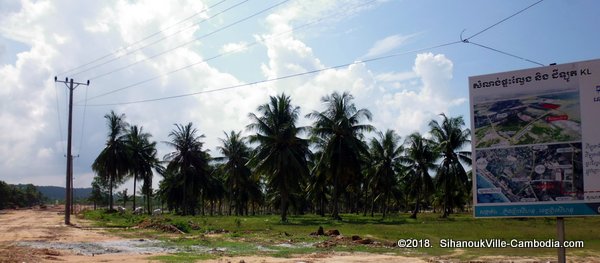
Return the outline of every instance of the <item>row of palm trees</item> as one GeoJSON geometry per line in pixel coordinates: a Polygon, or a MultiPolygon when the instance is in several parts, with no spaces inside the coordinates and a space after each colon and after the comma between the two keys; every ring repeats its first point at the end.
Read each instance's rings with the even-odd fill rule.
{"type": "Polygon", "coordinates": [[[290,207],[298,214],[310,210],[322,215],[329,211],[333,219],[341,219],[341,212],[368,212],[381,211],[384,218],[391,210],[412,209],[412,217],[416,217],[423,204],[441,207],[442,216],[446,217],[456,208],[462,208],[469,202],[470,178],[462,164],[471,165],[470,153],[462,150],[469,142],[470,131],[465,129],[462,117],[449,118],[442,113],[442,122],[430,121],[430,137],[417,133],[410,134],[404,141],[392,130],[380,133],[367,123],[373,116],[367,109],[358,109],[349,93],[333,93],[322,98],[324,110],[311,112],[306,117],[314,121],[311,127],[299,127],[300,108],[292,105],[291,98],[283,94],[271,97],[268,102],[258,107],[257,112],[248,114],[251,122],[246,128],[253,133],[244,138],[238,130],[226,133],[217,149],[221,156],[213,158],[203,146],[203,137],[191,123],[184,125],[177,124],[169,135],[170,141],[166,143],[174,149],[159,162],[156,156],[156,142],[151,142],[149,134],[136,126],[128,126],[123,116],[112,112],[106,115],[109,132],[105,147],[92,166],[110,193],[110,209],[113,209],[112,190],[126,178],[133,178],[134,184],[140,179],[143,183],[142,190],[150,212],[152,169],[164,177],[156,194],[170,210],[186,215],[194,215],[208,207],[211,212],[224,206],[238,215],[248,214],[250,204],[255,212],[256,206],[267,209],[277,207],[282,221],[286,221],[290,207]],[[367,141],[365,134],[375,132],[376,136],[367,141]]]}
{"type": "Polygon", "coordinates": [[[143,181],[142,189],[142,193],[146,195],[146,205],[147,211],[150,211],[150,197],[152,194],[152,189],[153,169],[160,170],[161,166],[157,157],[156,142],[150,142],[151,134],[143,132],[143,128],[135,125],[131,126],[124,120],[125,116],[116,114],[112,110],[110,114],[105,115],[109,132],[105,148],[101,152],[92,165],[93,171],[97,173],[99,180],[94,180],[98,183],[107,185],[110,193],[109,200],[109,209],[113,211],[113,189],[122,184],[125,179],[132,176],[134,184],[133,206],[136,207],[135,191],[138,180],[143,181]]]}

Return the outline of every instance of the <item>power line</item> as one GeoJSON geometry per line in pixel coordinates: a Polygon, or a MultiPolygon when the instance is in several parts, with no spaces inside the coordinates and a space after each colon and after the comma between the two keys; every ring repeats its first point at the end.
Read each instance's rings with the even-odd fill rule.
{"type": "Polygon", "coordinates": [[[407,54],[419,52],[438,48],[455,44],[462,43],[462,41],[454,41],[425,48],[399,53],[392,54],[368,59],[329,67],[283,76],[275,78],[262,80],[244,84],[240,84],[221,88],[177,95],[135,101],[100,104],[88,104],[89,107],[112,106],[135,104],[149,102],[166,100],[197,95],[207,93],[209,93],[226,90],[249,86],[277,81],[307,75],[313,74],[329,70],[341,68],[356,64],[372,62],[391,58],[407,54]]]}
{"type": "MultiPolygon", "coordinates": [[[[142,46],[138,48],[117,56],[111,59],[96,65],[88,68],[84,70],[79,71],[71,75],[77,75],[91,70],[107,64],[117,60],[123,57],[137,52],[142,50],[147,47],[151,46],[163,41],[168,38],[179,33],[184,31],[194,26],[207,21],[224,13],[249,1],[250,0],[244,0],[214,15],[202,20],[199,22],[194,24],[189,27],[182,29],[171,34],[158,39],[158,40],[142,46]]],[[[193,41],[185,43],[184,45],[188,44],[195,41],[194,39],[193,41]]],[[[176,49],[182,46],[178,46],[178,47],[172,49],[176,49]]]]}
{"type": "Polygon", "coordinates": [[[62,149],[64,155],[66,155],[66,152],[64,144],[62,143],[63,141],[62,124],[60,111],[58,95],[57,88],[58,90],[57,85],[55,81],[55,89],[56,105],[58,122],[59,126],[58,124],[60,138],[60,142],[62,149]]]}
{"type": "MultiPolygon", "coordinates": [[[[166,73],[149,78],[123,87],[100,94],[87,99],[88,101],[124,90],[133,87],[152,81],[157,79],[180,71],[218,58],[232,53],[235,53],[248,48],[257,44],[263,41],[276,38],[299,30],[317,24],[330,17],[336,16],[341,13],[348,12],[372,3],[378,0],[373,0],[351,7],[346,10],[342,10],[340,11],[312,21],[293,28],[289,30],[272,36],[261,40],[255,40],[255,41],[241,46],[241,47],[225,52],[220,53],[212,57],[204,59],[166,73]]],[[[78,101],[77,104],[81,102],[82,101],[78,101]]]]}
{"type": "Polygon", "coordinates": [[[86,111],[87,107],[88,89],[85,89],[85,102],[83,112],[81,129],[80,144],[79,142],[78,152],[80,155],[82,148],[85,129],[86,111]]]}
{"type": "Polygon", "coordinates": [[[488,27],[470,36],[463,40],[469,40],[474,37],[481,34],[494,27],[517,15],[538,4],[544,1],[545,0],[540,0],[530,5],[507,17],[488,27]]]}
{"type": "Polygon", "coordinates": [[[463,43],[471,44],[490,50],[509,56],[515,58],[519,59],[536,64],[541,66],[545,66],[544,64],[519,56],[503,51],[484,45],[469,40],[479,35],[509,19],[517,15],[538,4],[545,0],[540,0],[520,10],[505,18],[478,32],[474,34],[469,37],[463,39],[462,34],[465,30],[462,31],[460,38],[463,43]]]}
{"type": "MultiPolygon", "coordinates": [[[[110,106],[132,104],[156,101],[171,99],[225,90],[254,85],[264,83],[276,81],[295,77],[312,74],[332,69],[335,69],[361,63],[371,62],[390,58],[410,53],[418,52],[422,51],[460,43],[471,43],[469,40],[474,37],[525,11],[543,1],[541,0],[515,13],[486,28],[467,38],[463,39],[461,33],[461,40],[438,45],[431,47],[419,49],[407,52],[391,54],[391,55],[377,57],[360,61],[319,69],[280,77],[272,79],[268,79],[254,82],[209,90],[191,93],[162,97],[158,98],[116,103],[100,104],[93,104],[88,106],[110,106]]],[[[162,75],[158,76],[121,88],[93,97],[92,99],[110,94],[135,86],[142,84],[169,74],[171,74],[203,62],[203,61],[197,63],[191,64],[167,73],[162,75]]],[[[473,44],[501,53],[540,65],[544,65],[543,64],[530,60],[480,44],[474,43],[473,44]]]]}
{"type": "Polygon", "coordinates": [[[469,43],[480,47],[494,51],[505,55],[513,57],[519,59],[536,64],[542,66],[547,66],[543,64],[532,60],[515,55],[507,52],[503,51],[487,46],[470,41],[465,42],[463,41],[465,43],[469,43]]]}
{"type": "Polygon", "coordinates": [[[179,45],[173,48],[167,50],[146,58],[139,60],[133,63],[127,65],[108,72],[103,73],[93,77],[89,80],[94,80],[123,70],[138,64],[158,57],[171,52],[175,50],[190,44],[194,43],[199,40],[220,32],[233,26],[241,23],[251,18],[259,15],[263,13],[279,6],[291,0],[285,0],[269,7],[237,21],[206,34],[192,40],[179,45]]]}
{"type": "MultiPolygon", "coordinates": [[[[63,75],[84,67],[104,59],[111,56],[116,55],[120,52],[125,51],[131,47],[168,30],[189,20],[203,13],[204,13],[210,9],[215,7],[228,0],[222,0],[192,15],[169,26],[164,29],[151,34],[145,37],[125,46],[113,51],[106,54],[105,55],[83,64],[79,66],[72,68],[57,75],[63,75]]],[[[199,23],[195,23],[191,26],[198,24],[199,23]]],[[[184,30],[189,28],[187,26],[184,30]]],[[[181,30],[175,33],[183,31],[181,30]]]]}

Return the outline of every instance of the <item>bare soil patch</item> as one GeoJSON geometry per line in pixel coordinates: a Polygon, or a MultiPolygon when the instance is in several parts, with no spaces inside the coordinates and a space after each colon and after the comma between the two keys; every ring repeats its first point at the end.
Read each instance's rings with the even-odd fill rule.
{"type": "Polygon", "coordinates": [[[95,246],[99,243],[114,242],[125,242],[125,239],[111,235],[100,229],[89,229],[89,222],[79,219],[74,216],[70,217],[73,226],[64,225],[64,213],[60,207],[50,207],[45,209],[6,210],[0,213],[0,257],[0,262],[45,262],[49,261],[86,262],[116,262],[120,261],[135,262],[147,262],[148,255],[125,253],[108,253],[100,255],[96,254],[82,253],[76,249],[72,249],[68,246],[76,247],[95,246]]]}

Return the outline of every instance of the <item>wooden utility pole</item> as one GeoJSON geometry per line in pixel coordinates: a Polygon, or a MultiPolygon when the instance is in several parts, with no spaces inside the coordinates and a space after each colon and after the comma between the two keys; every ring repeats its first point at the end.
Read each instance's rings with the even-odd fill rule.
{"type": "Polygon", "coordinates": [[[73,158],[71,150],[72,146],[72,119],[73,97],[73,93],[74,89],[80,85],[84,85],[89,86],[89,80],[85,83],[80,83],[76,82],[72,79],[65,78],[65,81],[59,81],[55,75],[55,82],[61,82],[65,84],[69,90],[69,110],[68,125],[67,148],[67,157],[66,180],[66,191],[65,206],[65,224],[70,224],[70,217],[72,205],[72,199],[73,179],[72,175],[73,169],[73,158]]]}

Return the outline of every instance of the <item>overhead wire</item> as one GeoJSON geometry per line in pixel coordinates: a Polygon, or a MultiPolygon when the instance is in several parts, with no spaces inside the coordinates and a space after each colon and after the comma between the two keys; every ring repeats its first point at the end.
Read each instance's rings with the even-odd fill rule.
{"type": "Polygon", "coordinates": [[[521,13],[538,4],[544,1],[545,0],[540,0],[522,9],[503,19],[474,34],[467,38],[465,39],[468,40],[477,36],[498,25],[521,13]]]}
{"type": "Polygon", "coordinates": [[[62,149],[64,155],[66,155],[66,151],[63,142],[64,141],[62,129],[62,123],[60,111],[59,101],[58,97],[58,93],[57,89],[58,89],[56,82],[54,82],[55,89],[53,90],[55,91],[56,105],[57,113],[59,134],[60,138],[60,142],[62,149]]]}
{"type": "Polygon", "coordinates": [[[542,66],[546,66],[546,65],[529,59],[512,54],[507,52],[503,51],[487,46],[470,41],[468,43],[484,48],[512,57],[536,64],[542,66]]]}
{"type": "Polygon", "coordinates": [[[545,65],[536,61],[519,56],[494,48],[481,44],[473,42],[471,39],[502,23],[519,14],[523,12],[544,1],[545,0],[540,0],[524,8],[489,26],[468,37],[463,39],[462,34],[464,31],[461,34],[460,38],[463,43],[471,44],[490,50],[515,58],[519,59],[535,64],[542,66],[546,66],[545,65]]]}
{"type": "MultiPolygon", "coordinates": [[[[153,33],[134,42],[123,47],[117,49],[102,56],[83,64],[58,74],[58,76],[63,75],[95,63],[111,56],[116,55],[123,51],[125,51],[130,48],[142,42],[162,33],[193,18],[229,0],[222,0],[202,10],[167,27],[159,31],[153,33]]],[[[186,27],[186,28],[168,36],[169,37],[181,32],[204,21],[203,21],[192,24],[193,25],[186,27]]]]}
{"type": "MultiPolygon", "coordinates": [[[[365,6],[377,1],[378,0],[372,0],[351,7],[346,10],[342,10],[338,12],[333,13],[324,17],[316,19],[301,25],[295,27],[288,30],[269,37],[251,42],[243,45],[235,49],[223,52],[216,55],[193,63],[166,73],[155,76],[135,83],[100,94],[92,97],[88,99],[88,101],[111,94],[143,84],[159,78],[164,77],[169,75],[194,66],[205,63],[223,56],[241,51],[253,46],[263,41],[274,39],[283,35],[289,34],[308,27],[319,23],[331,17],[339,15],[341,13],[348,12],[365,6]]],[[[75,104],[78,104],[82,101],[79,101],[75,104]]]]}
{"type": "Polygon", "coordinates": [[[86,112],[87,107],[88,89],[90,87],[86,87],[85,90],[85,104],[84,104],[82,120],[81,131],[80,140],[78,148],[78,153],[79,155],[82,151],[83,144],[85,131],[86,112]]]}
{"type": "Polygon", "coordinates": [[[358,64],[378,61],[412,53],[420,52],[425,50],[429,50],[460,43],[462,41],[455,41],[419,49],[405,52],[391,54],[389,55],[376,57],[368,59],[324,68],[320,69],[316,69],[300,73],[292,74],[275,78],[256,81],[248,83],[201,91],[157,98],[133,101],[101,104],[87,104],[88,107],[112,106],[134,104],[157,101],[166,100],[197,95],[202,94],[238,88],[245,87],[287,79],[307,75],[313,74],[329,70],[342,68],[358,64]]]}
{"type": "Polygon", "coordinates": [[[251,0],[244,0],[214,15],[202,20],[199,22],[186,28],[182,29],[171,34],[165,36],[147,44],[140,47],[124,53],[117,56],[111,59],[91,67],[77,72],[72,74],[73,76],[90,71],[91,70],[110,63],[115,61],[123,57],[133,54],[142,50],[150,46],[154,45],[163,41],[170,37],[171,37],[190,28],[194,27],[194,26],[207,21],[224,13],[251,0]]]}
{"type": "MultiPolygon", "coordinates": [[[[471,43],[470,39],[483,33],[534,6],[543,1],[541,0],[511,15],[465,39],[461,37],[460,41],[455,41],[437,45],[431,47],[423,48],[406,52],[390,54],[390,55],[376,57],[360,61],[333,66],[279,77],[271,79],[267,79],[253,82],[214,89],[163,97],[148,99],[123,102],[100,104],[88,104],[87,106],[99,107],[100,106],[111,106],[133,104],[157,101],[166,100],[197,95],[207,93],[250,86],[265,83],[296,77],[322,72],[328,70],[336,69],[360,63],[367,63],[391,58],[411,53],[434,49],[459,43],[471,43]]],[[[155,79],[164,76],[162,75],[121,88],[93,97],[96,98],[117,92],[155,79]]],[[[473,44],[507,55],[541,65],[543,64],[530,60],[480,44],[474,43],[473,44]]],[[[193,66],[199,63],[194,63],[167,73],[165,74],[170,74],[193,66]]]]}
{"type": "Polygon", "coordinates": [[[215,34],[236,25],[248,20],[253,17],[257,16],[263,13],[279,6],[291,0],[285,0],[278,3],[242,19],[236,21],[226,26],[217,29],[213,31],[196,38],[192,40],[181,44],[173,48],[171,48],[146,58],[141,59],[135,62],[116,69],[95,76],[90,78],[90,80],[94,80],[103,77],[120,71],[141,63],[158,57],[171,52],[175,50],[190,44],[194,43],[199,40],[203,39],[207,37],[215,34]]]}

